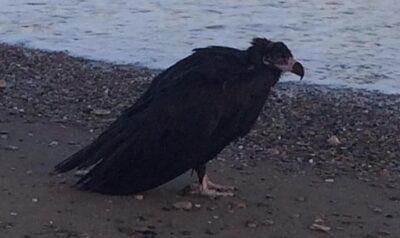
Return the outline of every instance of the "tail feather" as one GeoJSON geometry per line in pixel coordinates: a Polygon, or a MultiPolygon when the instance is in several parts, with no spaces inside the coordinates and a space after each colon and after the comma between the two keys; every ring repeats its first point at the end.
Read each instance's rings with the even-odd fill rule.
{"type": "Polygon", "coordinates": [[[124,120],[118,120],[111,125],[109,129],[105,131],[93,142],[74,154],[69,157],[55,166],[55,171],[59,173],[63,173],[69,171],[73,169],[84,169],[92,166],[99,162],[102,158],[106,157],[111,154],[114,149],[122,142],[126,136],[126,132],[124,132],[124,120]]]}
{"type": "Polygon", "coordinates": [[[55,171],[59,173],[63,173],[71,170],[79,166],[83,163],[84,163],[87,156],[93,150],[93,146],[92,143],[81,150],[72,155],[68,158],[56,165],[54,169],[55,169],[55,171]]]}

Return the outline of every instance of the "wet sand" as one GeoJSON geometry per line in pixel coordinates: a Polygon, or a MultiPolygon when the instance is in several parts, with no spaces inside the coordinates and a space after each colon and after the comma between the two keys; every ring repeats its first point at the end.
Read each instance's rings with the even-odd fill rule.
{"type": "Polygon", "coordinates": [[[122,65],[115,65],[71,57],[63,53],[51,53],[0,44],[0,80],[4,80],[5,86],[0,88],[0,233],[5,237],[236,237],[400,237],[399,157],[400,153],[400,96],[300,84],[284,83],[275,88],[254,128],[249,135],[233,143],[222,152],[210,165],[211,176],[222,183],[237,186],[236,196],[231,198],[212,199],[182,194],[182,188],[196,181],[189,173],[165,185],[142,194],[144,198],[132,196],[107,196],[77,190],[71,186],[77,178],[73,174],[59,175],[51,173],[54,165],[89,142],[145,90],[155,72],[122,65]],[[173,204],[181,201],[193,204],[189,210],[175,209],[173,204]],[[328,142],[335,135],[341,143],[328,142]]]}

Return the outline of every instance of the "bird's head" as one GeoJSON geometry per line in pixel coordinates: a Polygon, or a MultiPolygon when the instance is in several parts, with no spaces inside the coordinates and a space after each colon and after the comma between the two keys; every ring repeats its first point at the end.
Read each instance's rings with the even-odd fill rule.
{"type": "Polygon", "coordinates": [[[254,61],[258,64],[261,64],[273,67],[282,72],[291,72],[303,78],[304,74],[304,69],[301,63],[297,62],[293,57],[291,52],[286,45],[282,42],[273,42],[264,38],[254,38],[252,42],[251,41],[252,46],[248,49],[250,52],[254,61]]]}

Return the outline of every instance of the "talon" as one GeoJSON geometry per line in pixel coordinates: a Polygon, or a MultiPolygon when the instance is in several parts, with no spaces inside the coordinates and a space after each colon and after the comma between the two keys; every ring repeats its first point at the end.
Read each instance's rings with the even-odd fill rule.
{"type": "Polygon", "coordinates": [[[229,196],[234,196],[233,190],[234,192],[235,188],[232,186],[225,186],[214,183],[210,180],[206,173],[206,169],[205,165],[203,165],[196,168],[194,169],[197,173],[199,180],[200,185],[196,189],[191,191],[190,193],[193,194],[197,194],[210,197],[229,196]]]}
{"type": "Polygon", "coordinates": [[[216,190],[217,189],[204,188],[203,185],[199,185],[199,186],[191,191],[190,190],[190,194],[194,194],[199,195],[210,197],[219,197],[234,196],[234,193],[232,192],[224,192],[216,190]]]}
{"type": "Polygon", "coordinates": [[[217,190],[222,191],[234,191],[235,189],[235,187],[233,186],[226,186],[218,184],[215,183],[210,180],[206,174],[203,179],[207,181],[204,181],[207,183],[208,187],[208,188],[217,190]]]}

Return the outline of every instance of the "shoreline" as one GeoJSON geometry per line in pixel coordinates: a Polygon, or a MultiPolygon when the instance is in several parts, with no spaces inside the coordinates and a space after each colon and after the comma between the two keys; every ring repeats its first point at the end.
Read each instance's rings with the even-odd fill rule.
{"type": "Polygon", "coordinates": [[[322,86],[288,82],[278,84],[273,90],[256,124],[248,135],[234,142],[223,150],[208,166],[211,177],[223,184],[234,185],[237,189],[234,197],[215,200],[182,194],[182,188],[196,180],[188,173],[158,188],[143,193],[141,197],[129,196],[108,196],[77,190],[71,186],[76,180],[72,173],[57,175],[51,173],[53,166],[88,143],[118,116],[121,111],[132,104],[146,89],[155,74],[152,70],[88,60],[70,56],[62,52],[48,52],[0,44],[0,191],[2,199],[0,203],[0,233],[8,237],[50,238],[55,237],[86,238],[131,237],[244,237],[250,235],[254,237],[396,237],[400,236],[400,195],[398,191],[400,184],[400,96],[349,89],[332,89],[322,86]],[[173,208],[177,202],[191,203],[189,210],[173,208]],[[334,135],[339,141],[327,141],[334,135]]]}
{"type": "MultiPolygon", "coordinates": [[[[0,48],[9,48],[22,49],[33,52],[50,55],[55,54],[62,54],[73,59],[81,61],[86,64],[90,67],[99,68],[106,70],[109,70],[113,68],[117,68],[126,70],[139,71],[144,71],[156,75],[162,72],[165,69],[159,68],[152,68],[142,65],[139,63],[122,63],[104,59],[96,59],[88,57],[76,55],[71,54],[68,50],[53,50],[37,48],[28,46],[23,43],[19,42],[12,43],[8,42],[0,42],[0,48]]],[[[377,89],[360,88],[343,85],[324,84],[310,83],[309,84],[305,78],[304,83],[296,81],[290,81],[280,82],[280,84],[291,84],[308,87],[307,86],[319,88],[325,88],[330,90],[349,91],[358,93],[371,94],[369,93],[375,94],[391,96],[396,97],[400,97],[400,92],[396,93],[392,93],[381,91],[377,89]]]]}
{"type": "MultiPolygon", "coordinates": [[[[386,166],[395,172],[400,172],[400,160],[393,160],[400,152],[400,125],[400,95],[387,94],[348,88],[339,89],[321,85],[303,84],[299,82],[284,82],[277,85],[272,91],[254,129],[245,137],[234,143],[250,143],[257,138],[259,146],[264,152],[272,148],[282,148],[284,154],[289,152],[285,159],[292,157],[302,165],[306,161],[314,160],[313,156],[307,155],[303,151],[319,150],[323,147],[324,157],[353,157],[355,153],[362,161],[357,166],[367,166],[361,170],[369,170],[372,162],[379,170],[386,166]],[[342,143],[337,146],[331,146],[326,142],[330,136],[337,136],[342,143]],[[382,136],[383,131],[388,133],[385,141],[367,141],[382,136]],[[347,151],[359,143],[368,150],[358,149],[351,153],[347,151]],[[379,165],[381,158],[390,158],[383,166],[379,165]],[[285,137],[285,140],[273,141],[274,137],[285,137]],[[382,146],[387,147],[385,153],[382,146]],[[351,128],[357,125],[361,128],[351,128]],[[296,130],[295,134],[290,130],[296,130]]],[[[97,134],[114,120],[122,110],[130,106],[145,90],[156,74],[153,70],[129,65],[120,65],[70,56],[64,52],[53,52],[31,49],[0,43],[0,77],[6,84],[1,93],[0,107],[4,108],[11,114],[17,114],[28,122],[33,122],[39,118],[45,118],[50,121],[84,128],[97,134]]]]}

